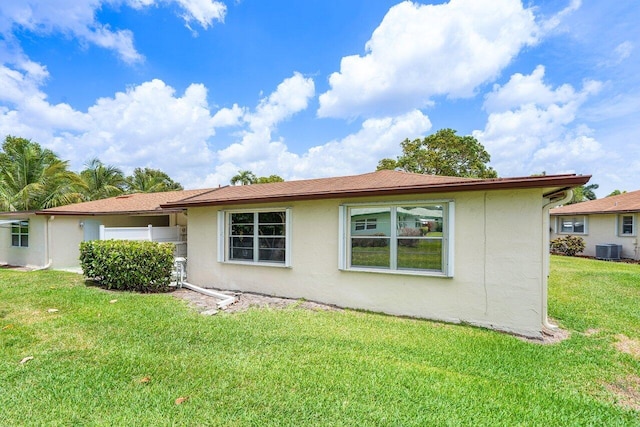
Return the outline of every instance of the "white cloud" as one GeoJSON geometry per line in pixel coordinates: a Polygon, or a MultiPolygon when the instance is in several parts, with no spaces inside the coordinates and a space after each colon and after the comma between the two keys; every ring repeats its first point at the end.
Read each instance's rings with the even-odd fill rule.
{"type": "Polygon", "coordinates": [[[223,22],[226,12],[226,7],[224,3],[210,0],[175,0],[184,9],[184,13],[182,16],[189,28],[190,28],[190,22],[195,20],[197,23],[205,29],[213,25],[213,21],[223,22]]]}
{"type": "Polygon", "coordinates": [[[429,105],[433,96],[468,97],[473,95],[478,86],[494,79],[524,46],[536,43],[538,29],[532,11],[524,8],[519,0],[453,0],[443,5],[421,5],[406,1],[391,8],[365,46],[366,54],[343,57],[339,71],[332,74],[329,79],[331,89],[320,96],[319,117],[354,117],[360,115],[369,116],[385,112],[401,112],[429,105]]]}
{"type": "Polygon", "coordinates": [[[312,78],[306,78],[299,73],[295,73],[292,77],[285,79],[269,97],[262,99],[254,112],[246,114],[244,120],[249,124],[249,130],[245,131],[242,140],[227,147],[218,153],[221,162],[228,162],[233,163],[253,161],[260,158],[268,157],[274,153],[279,152],[285,147],[282,141],[271,141],[271,134],[278,123],[289,118],[296,113],[307,108],[309,99],[314,96],[315,87],[312,78]]]}
{"type": "MultiPolygon", "coordinates": [[[[428,117],[418,110],[415,110],[400,116],[365,120],[358,131],[339,140],[335,140],[309,149],[301,154],[291,152],[283,142],[267,142],[266,138],[260,142],[261,149],[260,156],[252,156],[238,157],[233,160],[222,161],[217,166],[214,173],[210,174],[202,181],[200,186],[213,186],[226,183],[240,170],[250,169],[259,176],[266,176],[276,173],[288,180],[318,177],[339,176],[374,171],[379,160],[386,157],[394,157],[400,153],[400,142],[406,138],[420,138],[432,127],[428,117]]],[[[260,141],[261,135],[252,134],[252,142],[260,141]]]]}
{"type": "MultiPolygon", "coordinates": [[[[208,147],[207,140],[215,134],[216,127],[238,125],[237,115],[242,111],[236,104],[230,109],[222,108],[213,116],[207,103],[207,89],[201,84],[191,84],[181,96],[160,80],[153,80],[117,93],[112,97],[98,99],[86,112],[77,111],[66,104],[49,105],[45,95],[36,88],[33,82],[12,79],[9,83],[18,81],[24,89],[22,100],[15,101],[15,108],[0,107],[0,135],[12,134],[32,139],[53,150],[62,158],[71,161],[71,167],[78,171],[87,159],[97,157],[107,164],[114,164],[129,172],[135,167],[148,166],[164,170],[177,180],[184,183],[196,180],[212,165],[215,153],[208,147]]],[[[4,85],[5,80],[0,67],[0,85],[4,85]]],[[[21,88],[19,84],[13,84],[18,92],[21,88]]],[[[28,75],[23,74],[23,80],[28,81],[28,75]]]]}
{"type": "Polygon", "coordinates": [[[22,1],[0,1],[0,39],[13,39],[12,32],[18,28],[41,34],[48,35],[56,33],[73,36],[83,43],[90,43],[116,52],[122,60],[128,63],[141,62],[145,58],[135,49],[133,33],[126,29],[112,29],[96,20],[96,12],[102,8],[122,4],[135,8],[139,8],[176,3],[183,11],[181,15],[189,29],[191,22],[196,21],[204,30],[213,25],[214,21],[223,22],[226,11],[225,3],[213,0],[87,0],[83,1],[73,0],[26,0],[22,1]]]}
{"type": "Polygon", "coordinates": [[[370,119],[364,121],[359,131],[344,138],[311,148],[302,155],[283,156],[280,166],[294,177],[315,177],[336,176],[369,172],[375,170],[379,160],[389,157],[394,159],[400,152],[400,142],[407,138],[412,139],[422,137],[431,127],[431,123],[428,117],[418,110],[414,110],[401,116],[370,119]]]}
{"type": "Polygon", "coordinates": [[[492,92],[487,95],[484,107],[490,113],[484,130],[472,132],[474,136],[484,145],[492,156],[492,164],[501,176],[527,175],[544,171],[551,173],[582,170],[587,164],[605,155],[600,143],[592,135],[593,131],[586,126],[575,123],[578,112],[587,99],[598,92],[602,86],[599,82],[589,81],[584,82],[582,90],[577,91],[569,85],[563,85],[555,89],[544,83],[544,67],[538,66],[530,75],[514,74],[504,86],[495,86],[492,92]]]}

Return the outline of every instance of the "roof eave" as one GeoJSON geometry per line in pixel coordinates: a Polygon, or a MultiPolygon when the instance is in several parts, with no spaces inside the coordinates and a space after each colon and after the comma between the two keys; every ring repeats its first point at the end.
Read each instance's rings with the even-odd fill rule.
{"type": "Polygon", "coordinates": [[[438,193],[449,192],[516,189],[539,188],[570,188],[586,184],[592,175],[561,175],[563,176],[536,177],[536,179],[524,178],[493,180],[478,180],[447,183],[398,187],[393,188],[337,191],[330,191],[314,193],[288,195],[284,194],[271,196],[208,201],[179,201],[159,205],[163,208],[178,207],[184,208],[241,204],[279,202],[305,200],[314,200],[380,196],[438,193]]]}
{"type": "Polygon", "coordinates": [[[636,213],[640,212],[640,208],[636,209],[630,209],[610,210],[588,211],[582,211],[560,212],[551,212],[550,214],[555,216],[578,215],[582,215],[605,214],[617,214],[632,213],[636,213]]]}
{"type": "Polygon", "coordinates": [[[177,208],[173,208],[156,210],[144,210],[122,211],[82,212],[84,211],[59,211],[45,210],[33,212],[37,215],[46,215],[69,216],[103,216],[126,215],[161,215],[173,213],[180,213],[185,210],[182,208],[177,208]]]}

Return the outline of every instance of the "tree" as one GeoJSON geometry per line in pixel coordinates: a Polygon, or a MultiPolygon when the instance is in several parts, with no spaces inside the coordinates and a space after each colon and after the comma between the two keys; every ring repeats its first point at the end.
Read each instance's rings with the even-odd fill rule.
{"type": "Polygon", "coordinates": [[[277,175],[273,174],[269,176],[265,176],[257,177],[252,171],[246,170],[240,170],[235,176],[231,178],[230,182],[233,186],[238,184],[243,185],[259,184],[280,182],[284,182],[283,178],[277,175]]]}
{"type": "Polygon", "coordinates": [[[271,175],[267,177],[258,177],[255,182],[255,183],[259,184],[266,183],[285,182],[283,178],[277,175],[271,175]]]}
{"type": "Polygon", "coordinates": [[[85,195],[85,200],[97,200],[115,196],[122,194],[125,190],[126,182],[124,174],[119,168],[108,165],[104,165],[98,158],[93,158],[85,164],[86,168],[79,173],[86,186],[85,195]]]}
{"type": "Polygon", "coordinates": [[[401,143],[403,154],[395,160],[387,158],[380,160],[377,170],[391,169],[400,169],[408,172],[449,176],[491,178],[497,177],[497,172],[486,164],[490,161],[490,156],[483,146],[472,136],[457,136],[455,130],[446,128],[439,131],[422,139],[416,139],[412,141],[406,139],[401,143]]]}
{"type": "Polygon", "coordinates": [[[589,184],[591,185],[577,187],[573,189],[573,196],[571,201],[567,203],[567,205],[572,204],[579,203],[585,201],[594,200],[597,198],[593,190],[600,188],[598,184],[589,184]]]}
{"type": "Polygon", "coordinates": [[[44,209],[82,201],[82,195],[85,185],[78,175],[68,169],[68,162],[60,160],[54,152],[48,149],[44,149],[37,143],[20,137],[8,136],[4,140],[0,154],[0,211],[15,211],[44,209]]]}
{"type": "Polygon", "coordinates": [[[230,183],[233,185],[241,184],[239,185],[249,185],[255,183],[257,179],[256,175],[252,172],[248,170],[240,170],[236,175],[231,178],[230,183]]]}
{"type": "Polygon", "coordinates": [[[174,191],[183,189],[181,184],[172,180],[166,173],[160,170],[148,168],[135,168],[132,175],[126,178],[127,193],[148,193],[174,191]]]}
{"type": "Polygon", "coordinates": [[[626,191],[622,191],[618,189],[616,189],[606,196],[607,197],[618,195],[626,193],[626,191]]]}

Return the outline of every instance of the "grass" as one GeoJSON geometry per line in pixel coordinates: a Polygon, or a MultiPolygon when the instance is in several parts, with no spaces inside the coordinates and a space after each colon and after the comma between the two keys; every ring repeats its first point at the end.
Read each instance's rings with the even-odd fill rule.
{"type": "Polygon", "coordinates": [[[640,371],[639,358],[619,351],[613,346],[622,335],[636,342],[640,339],[640,266],[579,259],[554,257],[550,282],[550,314],[573,333],[569,340],[553,345],[540,345],[484,329],[351,311],[331,312],[256,309],[243,313],[207,317],[199,315],[171,296],[108,292],[84,285],[78,275],[50,271],[26,273],[0,270],[0,424],[4,426],[43,425],[279,425],[334,425],[338,426],[435,425],[506,426],[523,425],[640,425],[640,412],[629,409],[629,396],[633,397],[633,381],[640,371]],[[189,397],[181,405],[174,402],[180,397],[189,397]],[[20,363],[28,355],[34,359],[20,363]]]}
{"type": "MultiPolygon", "coordinates": [[[[411,241],[416,245],[402,244],[398,245],[398,268],[411,269],[438,270],[442,269],[442,240],[421,240],[419,241],[411,241]]],[[[352,247],[351,260],[351,266],[390,268],[390,248],[387,244],[386,246],[370,247],[356,246],[352,247]]],[[[411,239],[399,239],[410,243],[411,239]]]]}

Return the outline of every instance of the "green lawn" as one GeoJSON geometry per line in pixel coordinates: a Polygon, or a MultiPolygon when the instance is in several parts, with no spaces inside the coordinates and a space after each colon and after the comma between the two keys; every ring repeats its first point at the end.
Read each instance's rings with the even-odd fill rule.
{"type": "MultiPolygon", "coordinates": [[[[400,244],[397,249],[398,257],[397,262],[400,269],[442,270],[442,240],[421,240],[416,242],[412,245],[408,244],[400,244]]],[[[357,267],[372,267],[389,268],[390,264],[390,248],[388,245],[380,247],[369,247],[353,246],[351,256],[351,265],[357,267]]],[[[413,242],[409,239],[403,239],[407,242],[413,242]]]]}
{"type": "Polygon", "coordinates": [[[522,341],[512,336],[477,328],[351,311],[319,312],[292,308],[284,310],[255,309],[244,313],[204,317],[169,295],[145,295],[109,292],[86,286],[78,275],[51,271],[24,273],[0,269],[0,426],[47,425],[219,425],[223,426],[252,425],[338,425],[342,426],[435,425],[503,426],[522,425],[640,425],[640,411],[628,409],[630,405],[640,405],[640,362],[637,357],[617,350],[614,344],[622,340],[632,347],[640,342],[640,266],[579,259],[553,257],[550,283],[550,314],[572,333],[571,338],[555,345],[542,345],[522,341]],[[174,403],[179,397],[189,397],[181,405],[174,403]],[[34,359],[20,363],[26,356],[34,359]]]}

